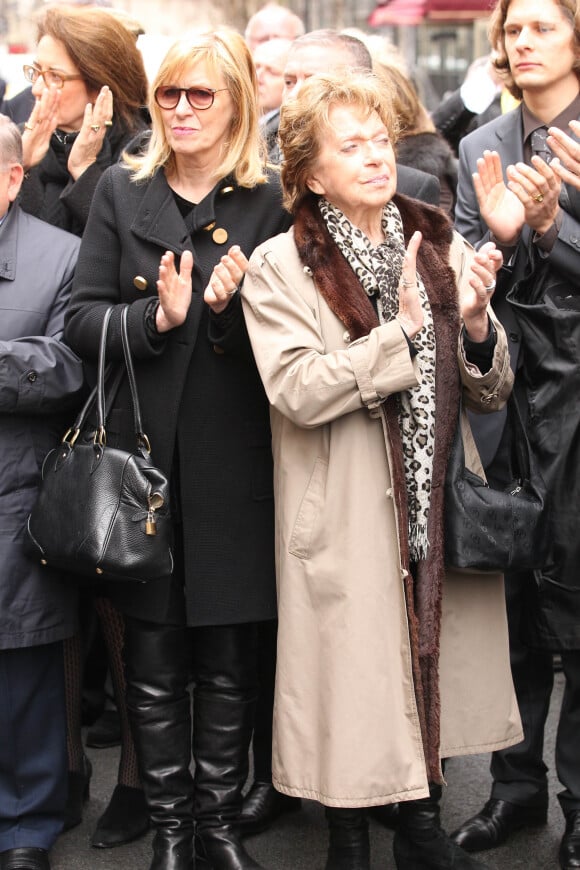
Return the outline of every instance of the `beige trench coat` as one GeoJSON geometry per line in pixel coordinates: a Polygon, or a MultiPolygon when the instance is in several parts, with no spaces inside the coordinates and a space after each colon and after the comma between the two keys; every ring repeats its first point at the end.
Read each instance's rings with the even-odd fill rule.
{"type": "MultiPolygon", "coordinates": [[[[414,689],[396,516],[392,497],[388,447],[380,418],[365,408],[359,387],[361,367],[382,397],[417,384],[418,368],[411,360],[407,343],[397,322],[374,328],[367,338],[351,343],[344,327],[316,290],[308,270],[301,265],[291,231],[261,245],[253,255],[242,293],[246,321],[258,366],[270,401],[274,452],[279,624],[273,755],[273,783],[282,793],[313,799],[330,806],[370,806],[429,795],[414,689]]],[[[441,757],[490,751],[514,744],[523,738],[511,677],[502,575],[448,573],[444,583],[440,665],[441,719],[441,757]]],[[[476,401],[499,390],[509,377],[506,336],[500,325],[492,370],[484,375],[460,360],[464,387],[476,401]]],[[[472,248],[456,235],[451,250],[451,263],[463,282],[472,248]]],[[[466,453],[478,453],[466,443],[466,453]]]]}

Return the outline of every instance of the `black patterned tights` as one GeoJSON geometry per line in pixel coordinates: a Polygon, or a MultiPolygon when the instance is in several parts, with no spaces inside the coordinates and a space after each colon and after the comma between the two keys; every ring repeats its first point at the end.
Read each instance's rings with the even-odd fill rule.
{"type": "MultiPolygon", "coordinates": [[[[121,749],[118,773],[118,783],[135,788],[141,788],[136,753],[131,734],[126,703],[126,688],[122,656],[124,631],[124,620],[122,614],[114,607],[108,598],[95,598],[95,608],[100,620],[102,631],[106,646],[115,700],[120,719],[121,735],[121,749]]],[[[67,741],[68,763],[69,771],[81,771],[83,767],[83,756],[84,752],[81,729],[82,719],[82,688],[83,666],[82,642],[80,633],[64,642],[64,664],[67,714],[67,741]]]]}

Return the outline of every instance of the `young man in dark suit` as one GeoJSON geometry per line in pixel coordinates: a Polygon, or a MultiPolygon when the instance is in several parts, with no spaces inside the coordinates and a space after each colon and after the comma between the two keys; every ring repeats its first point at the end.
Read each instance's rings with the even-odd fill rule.
{"type": "MultiPolygon", "coordinates": [[[[465,137],[461,142],[456,228],[475,245],[491,237],[503,248],[506,279],[494,296],[494,307],[508,334],[512,366],[516,374],[514,393],[529,414],[528,427],[553,504],[553,516],[570,518],[575,527],[580,516],[575,498],[577,397],[574,376],[580,362],[580,330],[570,331],[577,314],[580,280],[580,212],[577,195],[570,191],[550,164],[553,155],[546,140],[549,126],[565,129],[580,116],[580,41],[578,0],[499,0],[490,23],[491,47],[497,50],[497,66],[514,96],[522,99],[520,106],[465,137]],[[570,336],[565,348],[555,332],[539,328],[531,339],[522,308],[513,305],[522,286],[537,291],[527,299],[550,317],[557,308],[570,336]],[[541,384],[541,390],[529,387],[532,380],[541,384]],[[568,364],[570,374],[561,376],[568,364]]],[[[562,870],[580,869],[580,599],[578,535],[565,533],[565,522],[552,522],[550,529],[551,554],[540,572],[506,574],[506,590],[512,671],[526,738],[520,745],[492,754],[491,771],[493,779],[491,797],[481,812],[463,824],[453,836],[466,851],[488,850],[502,844],[515,830],[546,823],[548,801],[547,769],[543,759],[543,735],[553,684],[553,652],[559,652],[566,681],[556,743],[556,769],[563,788],[558,797],[567,822],[558,857],[562,870]]],[[[492,419],[476,425],[476,436],[488,474],[500,478],[509,433],[503,416],[489,415],[492,419]]]]}

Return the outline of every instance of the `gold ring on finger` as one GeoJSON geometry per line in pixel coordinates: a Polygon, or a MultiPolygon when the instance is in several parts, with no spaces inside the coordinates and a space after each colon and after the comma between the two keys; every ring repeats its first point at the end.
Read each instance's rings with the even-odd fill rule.
{"type": "Polygon", "coordinates": [[[532,197],[533,200],[538,203],[542,203],[544,199],[544,195],[540,192],[539,192],[532,197]]]}
{"type": "Polygon", "coordinates": [[[100,125],[91,125],[91,129],[95,132],[98,132],[100,129],[100,125]]]}
{"type": "Polygon", "coordinates": [[[24,129],[31,131],[34,129],[35,125],[36,124],[30,124],[29,122],[25,122],[24,125],[24,129]]]}

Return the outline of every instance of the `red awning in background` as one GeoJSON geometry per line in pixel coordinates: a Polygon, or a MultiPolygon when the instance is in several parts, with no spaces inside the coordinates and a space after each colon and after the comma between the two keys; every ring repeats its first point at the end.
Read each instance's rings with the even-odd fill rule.
{"type": "Polygon", "coordinates": [[[468,21],[487,16],[495,4],[495,0],[388,0],[376,6],[367,19],[369,26],[376,27],[398,25],[416,25],[425,20],[436,21],[468,21]]]}

